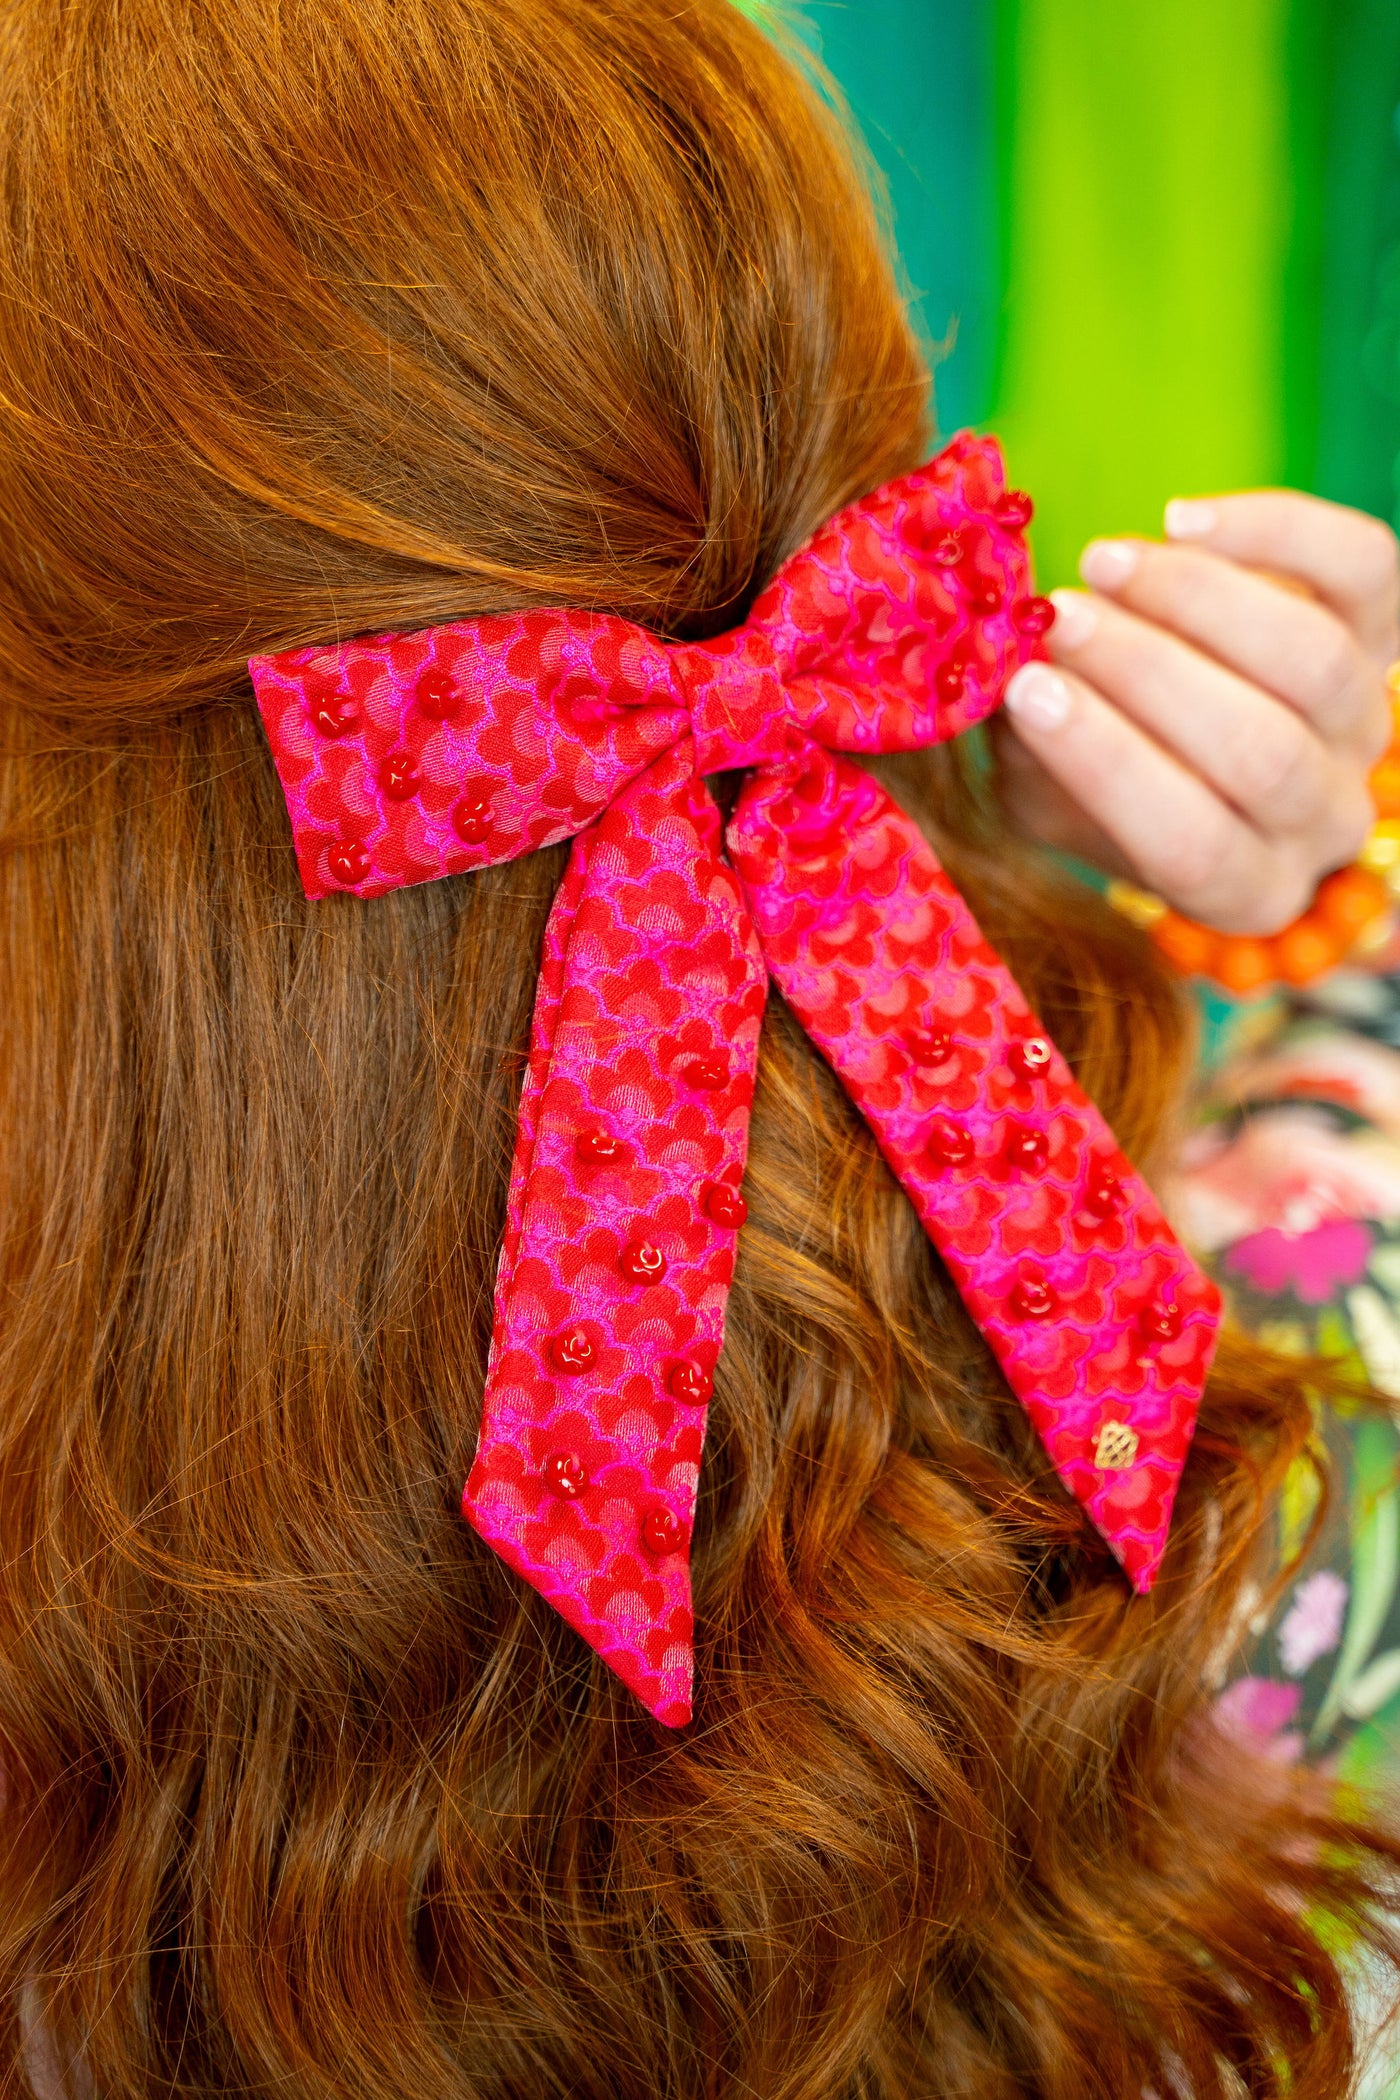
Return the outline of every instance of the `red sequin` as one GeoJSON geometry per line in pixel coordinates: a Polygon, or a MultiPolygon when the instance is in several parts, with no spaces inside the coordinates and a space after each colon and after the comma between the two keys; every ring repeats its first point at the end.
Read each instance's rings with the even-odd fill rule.
{"type": "Polygon", "coordinates": [[[672,1365],[666,1377],[666,1388],[675,1399],[691,1405],[702,1405],[708,1402],[713,1392],[713,1377],[697,1361],[685,1359],[672,1365]]]}
{"type": "Polygon", "coordinates": [[[412,755],[405,752],[394,752],[380,767],[379,784],[386,797],[392,801],[408,800],[416,794],[421,784],[421,778],[412,755]]]}
{"type": "Polygon", "coordinates": [[[616,1161],[622,1157],[624,1150],[622,1143],[614,1134],[602,1126],[594,1126],[580,1132],[576,1140],[576,1150],[581,1159],[588,1163],[602,1164],[616,1161]]]}
{"type": "Polygon", "coordinates": [[[562,1500],[575,1500],[588,1485],[587,1473],[577,1454],[570,1452],[556,1452],[546,1458],[542,1470],[542,1476],[547,1487],[562,1500]]]}
{"type": "Polygon", "coordinates": [[[975,1149],[974,1141],[966,1129],[944,1116],[935,1116],[930,1120],[927,1147],[930,1157],[942,1166],[955,1167],[963,1165],[973,1157],[975,1149]]]}
{"type": "Polygon", "coordinates": [[[993,514],[999,524],[1006,529],[1020,532],[1030,523],[1034,514],[1034,505],[1031,497],[1025,491],[1009,490],[993,504],[993,514]]]}
{"type": "Polygon", "coordinates": [[[311,722],[320,734],[328,738],[340,738],[360,723],[361,711],[358,701],[351,695],[341,693],[333,687],[327,686],[314,689],[309,699],[308,712],[311,722]]]}
{"type": "Polygon", "coordinates": [[[1140,1316],[1140,1324],[1145,1335],[1152,1340],[1166,1342],[1176,1339],[1182,1331],[1183,1317],[1180,1307],[1172,1300],[1162,1300],[1145,1308],[1140,1316]]]}
{"type": "Polygon", "coordinates": [[[578,1326],[551,1338],[548,1345],[549,1360],[557,1372],[573,1375],[581,1373],[591,1368],[597,1360],[597,1347],[585,1330],[578,1326]]]}
{"type": "Polygon", "coordinates": [[[747,1203],[739,1191],[728,1184],[717,1183],[708,1185],[702,1193],[701,1206],[712,1222],[724,1228],[737,1230],[745,1223],[748,1213],[747,1203]]]}
{"type": "Polygon", "coordinates": [[[647,1284],[660,1282],[667,1274],[668,1262],[662,1250],[653,1242],[644,1238],[638,1238],[626,1243],[619,1256],[618,1265],[623,1275],[633,1282],[647,1284]]]}
{"type": "Polygon", "coordinates": [[[1023,1080],[1031,1080],[1045,1075],[1051,1063],[1051,1051],[1049,1043],[1043,1038],[1031,1037],[1016,1041],[1008,1048],[1007,1061],[1014,1073],[1023,1080]]]}
{"type": "Polygon", "coordinates": [[[1035,1173],[1043,1171],[1049,1160],[1050,1147],[1048,1135],[1042,1129],[1013,1125],[1007,1139],[1006,1156],[1011,1164],[1025,1171],[1035,1173]]]}
{"type": "Polygon", "coordinates": [[[1008,1301],[1011,1312],[1018,1319],[1041,1319],[1047,1317],[1054,1309],[1057,1301],[1054,1294],[1044,1279],[1033,1276],[1022,1276],[1013,1287],[1008,1301]]]}
{"type": "Polygon", "coordinates": [[[727,1085],[729,1078],[729,1066],[727,1061],[718,1057],[704,1057],[689,1061],[682,1069],[681,1075],[687,1084],[696,1090],[710,1092],[720,1091],[727,1085]]]}
{"type": "Polygon", "coordinates": [[[953,1040],[949,1032],[939,1029],[915,1029],[904,1038],[908,1049],[920,1066],[935,1067],[946,1062],[952,1052],[953,1040]]]}
{"type": "Polygon", "coordinates": [[[419,677],[415,689],[415,699],[420,710],[431,718],[442,720],[454,717],[460,708],[462,695],[459,686],[451,673],[438,667],[430,667],[419,677]]]}
{"type": "Polygon", "coordinates": [[[647,1551],[658,1558],[676,1553],[685,1542],[685,1529],[671,1511],[656,1506],[645,1513],[640,1524],[640,1537],[647,1551]]]}
{"type": "Polygon", "coordinates": [[[465,844],[480,845],[490,836],[493,822],[491,802],[486,797],[474,796],[461,799],[454,808],[452,819],[455,831],[465,844]]]}
{"type": "Polygon", "coordinates": [[[1012,609],[1012,616],[1016,626],[1022,633],[1034,637],[1042,637],[1055,624],[1056,608],[1050,599],[1039,596],[1028,596],[1017,601],[1012,609]]]}
{"type": "Polygon", "coordinates": [[[1120,1211],[1126,1203],[1126,1193],[1119,1177],[1103,1162],[1096,1162],[1081,1198],[1084,1209],[1099,1219],[1108,1219],[1120,1211]]]}
{"type": "Polygon", "coordinates": [[[364,844],[358,840],[338,842],[327,854],[327,865],[330,875],[336,882],[351,888],[363,881],[370,871],[371,858],[364,844]]]}

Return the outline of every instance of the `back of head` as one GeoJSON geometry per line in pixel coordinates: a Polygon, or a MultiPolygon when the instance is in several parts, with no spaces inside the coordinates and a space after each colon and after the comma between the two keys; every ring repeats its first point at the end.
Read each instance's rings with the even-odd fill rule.
{"type": "MultiPolygon", "coordinates": [[[[250,654],[532,603],[598,607],[687,638],[721,632],[819,522],[925,450],[926,382],[840,125],[784,56],[718,0],[17,0],[0,23],[0,954],[5,1314],[0,1339],[0,1746],[8,1793],[0,1871],[0,1994],[11,2013],[7,2091],[39,2062],[78,2059],[102,2099],[219,2092],[542,2100],[547,2096],[1135,2094],[1174,2065],[1181,2092],[1335,2093],[1348,2056],[1341,1983],[1302,1906],[1359,1902],[1358,1846],[1288,1788],[1210,1762],[1200,1689],[1260,1527],[1261,1498],[1307,1433],[1307,1403],[1292,1376],[1234,1344],[1209,1397],[1160,1592],[1135,1603],[1065,1497],[860,1121],[775,999],[765,1026],[741,1254],[713,1407],[695,1555],[702,1698],[693,1730],[670,1740],[455,1514],[475,1431],[539,942],[564,849],[382,899],[305,905],[244,665],[250,654]]],[[[1175,1005],[1129,939],[1021,863],[968,769],[946,755],[889,766],[1130,1151],[1158,1142],[1182,1039],[1175,1005]]]]}

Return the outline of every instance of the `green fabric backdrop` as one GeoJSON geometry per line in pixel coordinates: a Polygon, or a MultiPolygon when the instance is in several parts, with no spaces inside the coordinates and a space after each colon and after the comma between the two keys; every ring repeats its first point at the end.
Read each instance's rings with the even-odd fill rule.
{"type": "Polygon", "coordinates": [[[1083,542],[1096,531],[1158,531],[1163,503],[1170,495],[1281,479],[1285,462],[1285,376],[1281,320],[1289,252],[1289,125],[1284,91],[1287,16],[1273,0],[1173,0],[1170,7],[1125,8],[1119,0],[1023,0],[1003,10],[1000,109],[1008,236],[1002,353],[990,409],[1016,475],[1041,498],[1037,551],[1044,581],[1068,581],[1083,542]]]}
{"type": "Polygon", "coordinates": [[[1325,78],[1326,134],[1322,221],[1323,238],[1318,307],[1321,325],[1319,431],[1315,481],[1323,492],[1397,520],[1400,456],[1400,99],[1400,0],[1330,0],[1325,78]]]}
{"type": "MultiPolygon", "coordinates": [[[[1005,438],[1014,471],[1039,497],[1038,555],[1046,582],[1066,580],[1092,531],[1155,530],[1168,495],[1286,479],[1394,515],[1400,439],[1400,0],[1179,0],[1128,8],[1119,0],[808,0],[784,8],[820,47],[884,172],[915,316],[930,345],[955,331],[936,380],[941,425],[991,423],[1005,438]]],[[[785,0],[746,0],[760,14],[785,0]]]]}

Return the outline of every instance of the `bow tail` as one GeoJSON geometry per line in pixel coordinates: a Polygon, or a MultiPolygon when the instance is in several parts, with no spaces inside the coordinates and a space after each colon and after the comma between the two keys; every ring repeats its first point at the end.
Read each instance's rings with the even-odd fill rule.
{"type": "Polygon", "coordinates": [[[690,1718],[693,1665],[689,1552],[701,1449],[732,1271],[766,975],[735,877],[719,858],[719,820],[685,742],[651,765],[577,841],[549,921],[519,1125],[478,1448],[463,1497],[464,1516],[501,1557],[556,1608],[664,1724],[680,1727],[690,1718]]]}
{"type": "Polygon", "coordinates": [[[873,779],[844,759],[809,744],[801,754],[749,777],[727,835],[773,977],[866,1119],[1069,1490],[1087,1511],[1139,1592],[1150,1588],[1158,1570],[1219,1322],[1219,1294],[1177,1241],[1153,1198],[1078,1085],[916,826],[873,779]]]}

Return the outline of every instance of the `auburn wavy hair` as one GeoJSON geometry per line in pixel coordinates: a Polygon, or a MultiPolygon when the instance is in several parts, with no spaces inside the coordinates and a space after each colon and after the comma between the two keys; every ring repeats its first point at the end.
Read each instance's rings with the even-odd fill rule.
{"type": "MultiPolygon", "coordinates": [[[[564,850],[383,898],[306,905],[244,666],[249,653],[539,602],[606,608],[678,637],[721,631],[820,521],[928,450],[927,387],[861,174],[824,92],[724,0],[10,0],[0,17],[0,1541],[0,2091],[320,2100],[1036,2100],[1341,2093],[1354,2047],[1342,1973],[1389,1894],[1395,1854],[1308,1783],[1214,1742],[1206,1690],[1310,1414],[1297,1370],[1229,1340],[1208,1396],[1159,1589],[1136,1600],[1060,1485],[862,1124],[775,996],[764,1034],[741,1249],[696,1525],[699,1716],[672,1737],[462,1523],[538,950],[564,850]]],[[[885,764],[1130,1152],[1160,1158],[1186,1045],[1182,1010],[1135,935],[1047,876],[1007,834],[972,761],[959,750],[885,764]]]]}

